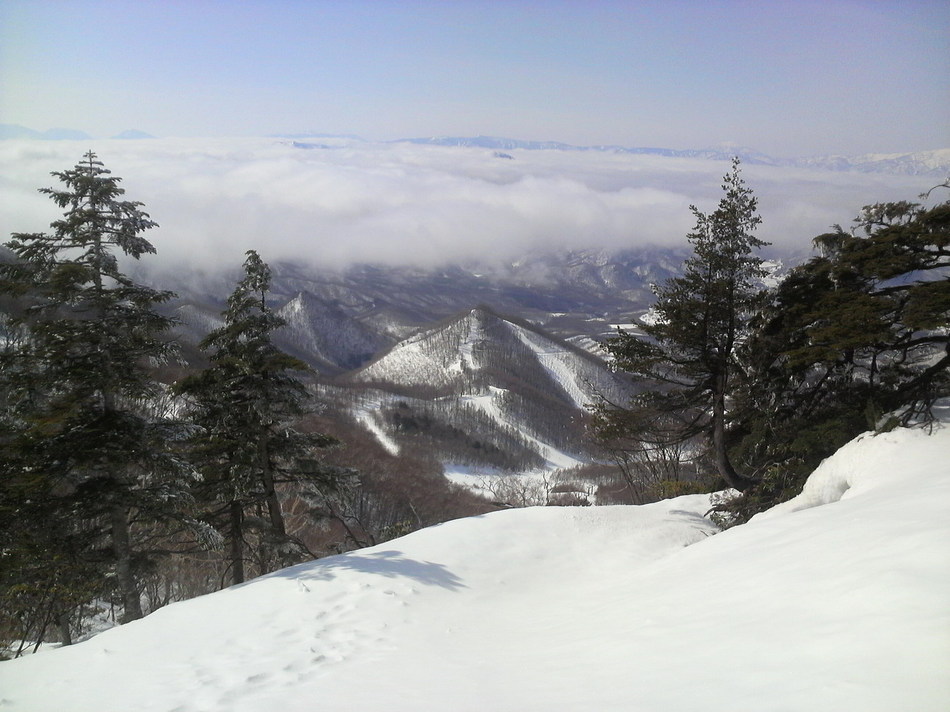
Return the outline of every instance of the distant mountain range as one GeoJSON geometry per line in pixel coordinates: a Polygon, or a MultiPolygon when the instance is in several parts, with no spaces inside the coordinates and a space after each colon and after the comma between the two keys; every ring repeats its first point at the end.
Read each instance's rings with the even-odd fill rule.
{"type": "MultiPolygon", "coordinates": [[[[63,128],[53,128],[42,132],[15,124],[0,124],[0,140],[12,139],[41,140],[92,140],[92,136],[85,132],[79,130],[63,128]]],[[[131,129],[110,137],[114,139],[144,139],[155,137],[142,131],[131,129]]]]}
{"type": "MultiPolygon", "coordinates": [[[[852,156],[834,155],[788,158],[777,158],[748,147],[724,147],[700,149],[675,149],[659,147],[629,147],[617,145],[579,146],[553,141],[522,140],[502,137],[482,136],[467,137],[440,136],[400,139],[392,142],[453,147],[480,148],[494,151],[497,158],[514,159],[507,151],[527,150],[586,151],[725,161],[737,156],[747,164],[793,167],[825,170],[933,176],[943,178],[950,176],[950,148],[914,152],[867,154],[852,156]]],[[[92,140],[91,136],[83,131],[61,128],[38,131],[15,124],[0,124],[0,139],[61,140],[92,140]]],[[[330,143],[310,141],[306,139],[364,141],[357,136],[316,133],[282,134],[278,138],[291,139],[294,147],[302,149],[330,149],[336,147],[330,143]]],[[[138,130],[127,130],[110,138],[117,139],[146,139],[154,136],[138,130]]]]}
{"type": "MultiPolygon", "coordinates": [[[[528,322],[587,351],[598,352],[596,342],[612,333],[616,324],[627,323],[647,310],[653,299],[651,286],[679,272],[687,249],[643,248],[616,252],[600,250],[570,250],[532,253],[506,264],[475,264],[430,268],[357,264],[340,270],[319,269],[302,262],[273,262],[272,299],[287,324],[280,345],[325,375],[332,376],[361,367],[392,345],[438,322],[481,305],[508,316],[528,322]]],[[[207,275],[182,272],[161,276],[161,287],[176,291],[181,298],[179,309],[184,338],[196,341],[219,321],[225,298],[233,286],[224,275],[211,280],[207,275]]]]}
{"type": "Polygon", "coordinates": [[[697,158],[711,160],[730,160],[737,155],[743,162],[751,164],[808,168],[839,171],[854,171],[870,173],[891,173],[907,175],[929,175],[944,177],[950,176],[950,148],[906,153],[868,154],[854,156],[832,155],[798,158],[775,158],[748,147],[734,147],[711,149],[678,149],[646,147],[627,147],[614,145],[577,146],[556,142],[530,141],[484,136],[470,137],[439,137],[403,139],[404,142],[427,145],[474,147],[501,151],[533,150],[594,151],[639,155],[652,155],[675,158],[697,158]]]}
{"type": "Polygon", "coordinates": [[[53,128],[41,132],[18,125],[6,124],[0,124],[0,139],[57,140],[87,140],[92,138],[87,133],[77,130],[61,128],[53,128]]]}

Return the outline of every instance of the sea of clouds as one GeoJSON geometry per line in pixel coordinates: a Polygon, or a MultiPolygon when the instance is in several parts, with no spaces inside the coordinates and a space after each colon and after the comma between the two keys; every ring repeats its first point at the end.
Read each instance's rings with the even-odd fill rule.
{"type": "MultiPolygon", "coordinates": [[[[257,249],[266,261],[296,259],[331,268],[358,262],[431,266],[458,261],[514,259],[528,251],[568,248],[617,248],[681,245],[694,222],[689,205],[712,211],[721,196],[721,178],[730,169],[726,162],[588,151],[512,150],[501,156],[489,149],[364,142],[351,139],[300,139],[309,149],[282,138],[0,142],[0,240],[5,241],[11,232],[42,232],[62,212],[36,188],[58,185],[50,172],[71,168],[91,148],[114,174],[122,177],[127,199],[140,201],[160,227],[147,233],[163,266],[189,265],[207,270],[239,266],[247,249],[257,249]]],[[[744,165],[742,174],[759,199],[763,222],[759,235],[784,251],[806,254],[812,238],[836,224],[848,225],[864,203],[913,199],[934,184],[933,178],[744,165]]]]}

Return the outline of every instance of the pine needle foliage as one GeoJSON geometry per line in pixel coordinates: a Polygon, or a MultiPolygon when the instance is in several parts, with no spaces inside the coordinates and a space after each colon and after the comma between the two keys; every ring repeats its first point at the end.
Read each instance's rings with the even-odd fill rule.
{"type": "MultiPolygon", "coordinates": [[[[173,358],[176,350],[167,333],[174,322],[156,309],[174,295],[138,284],[120,270],[119,255],[137,259],[156,250],[141,234],[156,225],[137,202],[125,200],[119,182],[90,151],[74,169],[53,173],[63,187],[40,189],[65,211],[49,233],[15,234],[6,245],[13,258],[0,265],[0,291],[8,298],[0,366],[4,455],[1,509],[4,552],[0,587],[15,607],[35,604],[37,611],[20,613],[35,622],[44,608],[48,618],[67,622],[84,599],[116,593],[124,621],[142,616],[137,579],[151,558],[137,537],[141,527],[182,517],[189,504],[188,488],[194,472],[173,445],[184,439],[186,427],[155,413],[160,387],[151,376],[153,366],[173,358]],[[19,573],[7,564],[20,560],[19,573]]],[[[42,636],[44,624],[32,632],[42,636]]]]}
{"type": "Polygon", "coordinates": [[[310,368],[273,345],[272,336],[285,322],[266,303],[271,279],[270,269],[253,250],[247,252],[243,278],[238,282],[223,313],[224,325],[210,333],[199,346],[209,352],[209,368],[178,383],[177,391],[186,397],[188,415],[201,430],[192,441],[192,455],[205,479],[198,490],[208,521],[221,528],[227,540],[231,582],[244,581],[247,558],[254,557],[260,573],[285,565],[301,554],[298,544],[287,535],[280,499],[280,487],[289,483],[306,482],[312,486],[333,489],[340,473],[321,464],[315,452],[337,442],[328,436],[297,431],[292,423],[305,413],[310,398],[299,377],[310,368]]]}

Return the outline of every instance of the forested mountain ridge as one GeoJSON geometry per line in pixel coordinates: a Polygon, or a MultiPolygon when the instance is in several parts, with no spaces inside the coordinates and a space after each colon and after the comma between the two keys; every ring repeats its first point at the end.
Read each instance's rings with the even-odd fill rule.
{"type": "Polygon", "coordinates": [[[598,391],[617,397],[616,379],[603,369],[604,363],[588,353],[536,328],[524,321],[502,316],[485,306],[479,306],[437,327],[422,331],[402,341],[380,357],[351,375],[353,381],[373,383],[390,383],[398,386],[419,387],[426,386],[452,394],[464,383],[478,382],[494,371],[513,380],[524,381],[560,400],[578,406],[589,403],[598,391]]]}

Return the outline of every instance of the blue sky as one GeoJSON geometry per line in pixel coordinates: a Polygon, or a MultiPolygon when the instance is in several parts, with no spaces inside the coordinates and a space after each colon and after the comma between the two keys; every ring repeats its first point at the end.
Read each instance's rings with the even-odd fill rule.
{"type": "Polygon", "coordinates": [[[41,129],[64,126],[102,137],[133,128],[161,136],[242,136],[311,131],[354,134],[376,140],[432,135],[495,135],[576,143],[695,148],[734,142],[780,156],[922,150],[950,146],[950,2],[936,1],[639,2],[494,0],[394,1],[180,1],[0,0],[0,121],[41,129]]]}

